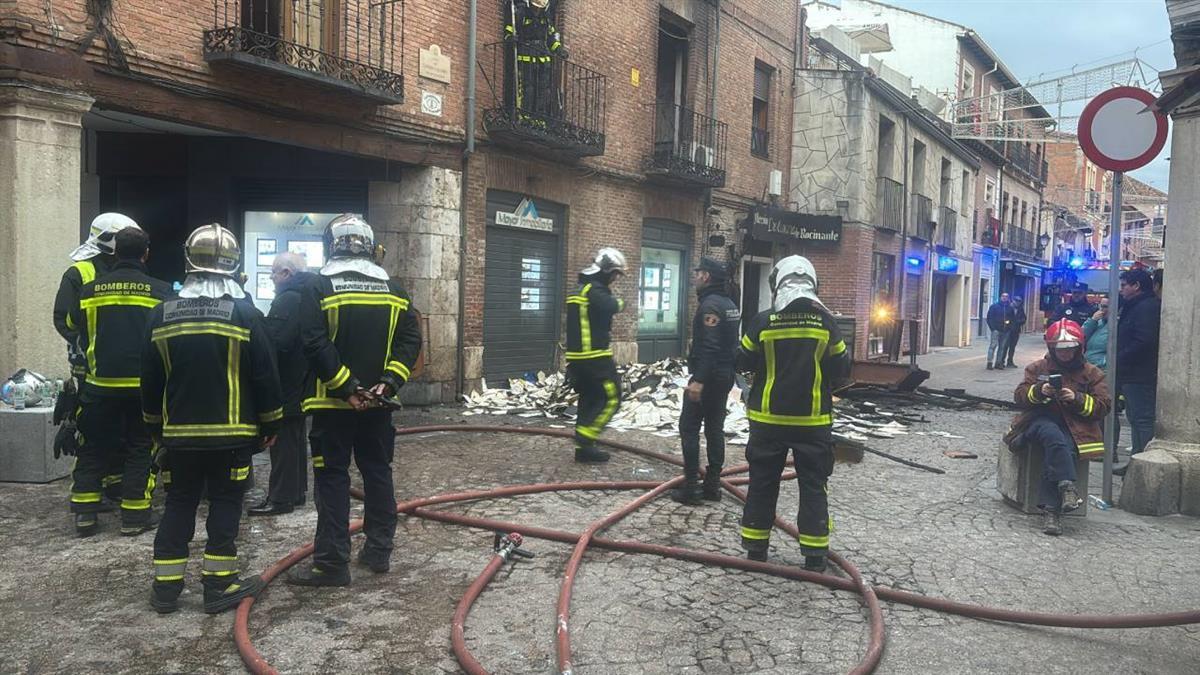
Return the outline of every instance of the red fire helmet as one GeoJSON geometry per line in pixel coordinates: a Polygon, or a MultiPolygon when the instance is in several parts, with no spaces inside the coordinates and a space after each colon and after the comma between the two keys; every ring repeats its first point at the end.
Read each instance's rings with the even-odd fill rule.
{"type": "Polygon", "coordinates": [[[1053,323],[1047,328],[1044,339],[1047,344],[1056,348],[1079,347],[1086,342],[1082,328],[1075,322],[1067,319],[1063,319],[1053,323]]]}

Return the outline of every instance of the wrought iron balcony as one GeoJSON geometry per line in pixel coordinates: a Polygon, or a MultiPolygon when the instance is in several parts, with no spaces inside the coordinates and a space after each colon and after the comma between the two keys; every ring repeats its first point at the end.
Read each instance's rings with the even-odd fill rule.
{"type": "Polygon", "coordinates": [[[1007,240],[1001,248],[1008,253],[1031,258],[1038,258],[1036,236],[1032,231],[1023,229],[1017,226],[1008,225],[1007,240]]]}
{"type": "Polygon", "coordinates": [[[951,252],[956,249],[958,213],[952,209],[942,206],[940,210],[938,224],[939,233],[938,240],[938,245],[943,248],[951,252]]]}
{"type": "Polygon", "coordinates": [[[1040,155],[1032,153],[1023,145],[1012,141],[1006,144],[1005,154],[1008,164],[1034,181],[1044,185],[1048,176],[1048,162],[1041,159],[1040,155]]]}
{"type": "Polygon", "coordinates": [[[292,77],[379,104],[395,104],[403,101],[403,49],[397,50],[397,42],[403,42],[404,0],[214,0],[214,27],[204,33],[204,57],[206,61],[292,77]]]}
{"type": "Polygon", "coordinates": [[[490,140],[502,145],[559,159],[577,159],[581,157],[603,155],[605,150],[606,76],[567,60],[555,57],[547,64],[531,64],[519,71],[517,80],[528,78],[518,87],[514,85],[515,54],[512,46],[504,43],[493,43],[482,48],[479,63],[485,86],[491,94],[483,118],[490,140]]]}
{"type": "Polygon", "coordinates": [[[726,124],[677,105],[660,103],[656,107],[653,151],[647,166],[647,176],[667,182],[688,184],[694,186],[718,188],[725,186],[726,176],[727,138],[728,129],[726,124]]]}
{"type": "Polygon", "coordinates": [[[909,233],[910,236],[930,242],[934,240],[934,232],[936,225],[933,221],[933,204],[931,199],[919,194],[914,194],[912,202],[912,220],[913,226],[909,233]]]}
{"type": "Polygon", "coordinates": [[[903,210],[904,189],[903,184],[882,176],[877,179],[876,227],[899,232],[903,229],[903,210]]]}

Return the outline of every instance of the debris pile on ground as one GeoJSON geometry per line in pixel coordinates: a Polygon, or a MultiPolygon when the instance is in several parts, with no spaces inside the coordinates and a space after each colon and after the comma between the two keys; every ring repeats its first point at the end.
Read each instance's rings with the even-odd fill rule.
{"type": "MultiPolygon", "coordinates": [[[[619,431],[638,430],[664,437],[678,437],[678,421],[689,376],[685,360],[667,359],[649,364],[629,364],[619,368],[623,387],[621,407],[608,427],[619,431]]],[[[523,418],[541,418],[569,422],[576,418],[578,398],[562,372],[549,374],[538,372],[535,378],[510,380],[508,388],[487,388],[464,397],[468,415],[513,415],[523,418]]],[[[934,397],[917,395],[902,407],[886,407],[867,396],[835,398],[836,409],[834,435],[840,440],[860,443],[873,438],[890,438],[911,433],[949,438],[962,438],[946,432],[910,430],[912,425],[929,421],[914,408],[914,404],[928,403],[934,397]]],[[[725,432],[729,443],[744,445],[748,439],[748,425],[740,388],[734,387],[729,396],[725,432]]]]}

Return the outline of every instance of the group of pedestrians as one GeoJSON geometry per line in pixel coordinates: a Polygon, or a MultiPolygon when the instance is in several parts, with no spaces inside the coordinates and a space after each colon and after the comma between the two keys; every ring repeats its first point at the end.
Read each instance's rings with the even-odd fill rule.
{"type": "Polygon", "coordinates": [[[987,360],[987,370],[1017,368],[1014,360],[1016,347],[1021,333],[1027,320],[1022,296],[1011,296],[1007,293],[1002,293],[999,301],[990,307],[986,319],[990,332],[990,339],[987,360]]]}

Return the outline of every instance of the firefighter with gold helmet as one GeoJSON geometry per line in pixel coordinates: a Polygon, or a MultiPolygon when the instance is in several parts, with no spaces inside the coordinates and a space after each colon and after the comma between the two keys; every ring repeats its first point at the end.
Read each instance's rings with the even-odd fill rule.
{"type": "Polygon", "coordinates": [[[197,510],[203,495],[208,497],[207,535],[201,566],[204,612],[215,613],[230,609],[244,598],[257,594],[265,585],[258,576],[242,577],[236,542],[253,453],[272,445],[284,413],[273,348],[262,316],[236,281],[242,258],[237,240],[230,231],[216,223],[198,227],[185,241],[186,278],[178,297],[154,309],[142,353],[141,397],[144,418],[163,447],[159,462],[167,495],[165,510],[154,541],[152,607],[161,614],[176,611],[184,583],[197,510]]]}
{"type": "Polygon", "coordinates": [[[373,259],[377,252],[371,226],[358,215],[345,214],[333,219],[325,229],[324,242],[327,261],[318,278],[307,286],[300,313],[301,337],[310,368],[301,409],[313,415],[311,447],[318,514],[312,563],[292,571],[287,583],[303,586],[346,586],[352,581],[349,568],[351,545],[349,532],[350,488],[349,467],[353,458],[362,476],[365,495],[364,532],[366,540],[356,559],[377,575],[389,571],[397,518],[391,463],[394,455],[395,430],[392,425],[392,399],[407,382],[420,353],[422,339],[419,324],[407,292],[373,259]]]}

